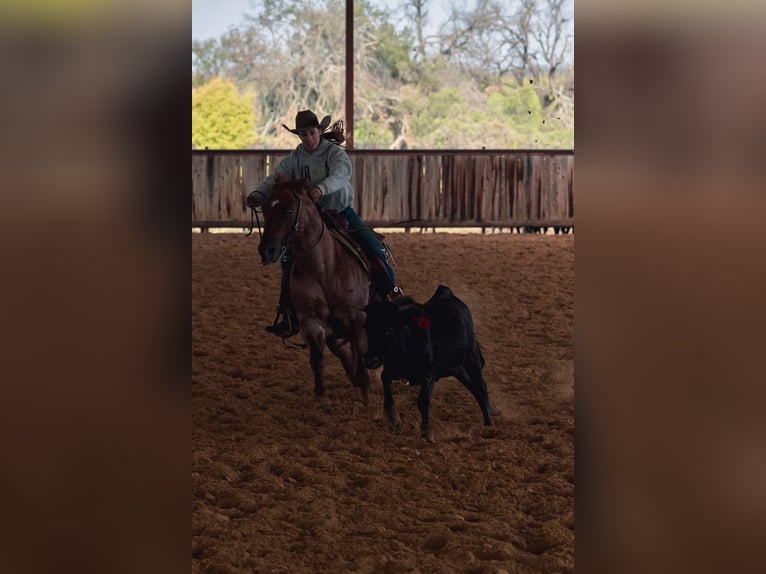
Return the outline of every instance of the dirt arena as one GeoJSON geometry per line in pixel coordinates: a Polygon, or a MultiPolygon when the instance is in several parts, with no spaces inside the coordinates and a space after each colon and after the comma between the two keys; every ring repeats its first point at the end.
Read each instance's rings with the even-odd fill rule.
{"type": "Polygon", "coordinates": [[[241,234],[192,234],[192,572],[377,573],[551,573],[574,571],[574,235],[389,234],[387,239],[397,258],[397,278],[407,294],[423,302],[443,283],[470,307],[486,361],[485,374],[491,399],[500,410],[493,427],[483,427],[480,409],[466,389],[452,377],[436,383],[430,415],[437,442],[427,443],[420,439],[416,389],[397,383],[393,393],[404,424],[400,435],[392,432],[384,414],[379,376],[374,377],[370,406],[365,408],[334,355],[327,358],[327,386],[332,405],[326,410],[315,410],[312,378],[306,350],[293,348],[262,329],[272,320],[278,295],[279,265],[262,267],[257,253],[258,231],[248,238],[241,234]]]}

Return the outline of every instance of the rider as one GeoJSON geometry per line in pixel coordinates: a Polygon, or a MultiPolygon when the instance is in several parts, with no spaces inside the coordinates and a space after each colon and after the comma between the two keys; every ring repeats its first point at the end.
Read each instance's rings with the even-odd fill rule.
{"type": "MultiPolygon", "coordinates": [[[[300,137],[301,144],[279,163],[276,168],[247,198],[247,205],[253,208],[261,206],[270,193],[277,176],[306,179],[310,188],[310,196],[322,209],[335,211],[345,217],[349,224],[349,231],[364,251],[370,263],[371,281],[376,292],[384,298],[400,295],[402,290],[396,286],[394,273],[388,263],[381,244],[377,237],[363,222],[352,206],[353,192],[351,184],[352,164],[345,150],[334,143],[340,138],[333,139],[334,132],[325,133],[332,119],[326,115],[320,123],[311,109],[297,112],[294,130],[283,124],[284,128],[300,137]]],[[[265,329],[281,337],[289,337],[298,333],[298,323],[296,314],[289,295],[289,281],[292,262],[292,256],[285,250],[281,263],[282,273],[281,292],[274,323],[265,329]]]]}

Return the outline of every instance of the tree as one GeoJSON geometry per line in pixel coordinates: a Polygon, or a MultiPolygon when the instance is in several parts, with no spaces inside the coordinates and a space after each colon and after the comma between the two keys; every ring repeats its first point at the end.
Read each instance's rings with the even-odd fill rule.
{"type": "Polygon", "coordinates": [[[297,111],[309,108],[321,115],[343,109],[345,78],[345,51],[344,0],[264,0],[262,11],[256,15],[247,15],[238,33],[249,42],[242,46],[249,68],[240,69],[238,75],[239,80],[258,87],[258,106],[264,120],[261,135],[265,136],[280,131],[279,124],[292,122],[297,111]]]}
{"type": "Polygon", "coordinates": [[[221,42],[215,38],[202,41],[194,40],[192,43],[192,88],[198,88],[216,77],[223,76],[228,65],[228,54],[222,49],[221,42]]]}
{"type": "Polygon", "coordinates": [[[555,90],[561,88],[556,81],[556,72],[566,64],[566,60],[569,55],[572,44],[572,36],[569,30],[571,20],[568,14],[568,0],[544,0],[537,26],[533,29],[532,34],[539,48],[540,57],[547,72],[549,81],[555,90]]]}
{"type": "MultiPolygon", "coordinates": [[[[198,45],[196,54],[197,70],[222,70],[242,90],[254,88],[258,95],[256,105],[260,119],[259,137],[276,147],[292,147],[295,139],[280,128],[281,124],[291,124],[298,110],[310,108],[320,114],[340,115],[345,105],[345,0],[263,0],[263,9],[246,14],[242,24],[223,35],[216,46],[198,45]],[[220,61],[226,62],[221,66],[213,66],[220,61]]],[[[382,132],[390,131],[388,121],[402,84],[418,80],[411,65],[412,42],[408,33],[397,31],[389,21],[387,12],[373,7],[366,1],[355,2],[355,120],[367,119],[382,126],[382,132]]],[[[381,138],[381,128],[360,130],[363,136],[370,133],[377,145],[381,138]]],[[[356,145],[364,145],[364,140],[355,140],[356,145]]]]}
{"type": "MultiPolygon", "coordinates": [[[[574,77],[571,53],[571,0],[456,0],[446,22],[435,33],[431,15],[438,12],[438,5],[430,0],[398,0],[395,9],[381,7],[380,0],[354,0],[354,142],[357,147],[392,148],[466,148],[571,147],[573,143],[574,77]]],[[[227,79],[248,98],[257,118],[255,133],[241,147],[250,147],[256,140],[268,148],[293,148],[298,140],[280,125],[292,125],[296,112],[310,107],[319,115],[329,114],[336,120],[343,117],[345,106],[345,0],[255,0],[239,26],[230,29],[217,40],[193,43],[193,88],[199,88],[219,76],[227,79]]],[[[194,109],[193,122],[200,123],[200,109],[194,109]]]]}
{"type": "Polygon", "coordinates": [[[505,0],[477,0],[473,8],[453,9],[443,32],[441,52],[452,61],[458,64],[477,81],[486,85],[493,83],[499,84],[503,78],[511,75],[520,86],[528,79],[532,79],[539,87],[543,74],[551,82],[570,54],[572,36],[568,24],[570,20],[567,11],[570,0],[520,0],[510,3],[505,0]]]}
{"type": "Polygon", "coordinates": [[[431,39],[426,36],[425,29],[428,22],[429,14],[429,6],[432,0],[399,0],[399,5],[396,12],[400,15],[398,19],[399,22],[405,22],[403,29],[408,34],[414,34],[414,52],[418,63],[422,63],[426,61],[426,49],[431,39]]]}
{"type": "Polygon", "coordinates": [[[243,149],[252,147],[256,140],[254,133],[256,119],[250,98],[241,96],[232,82],[219,78],[215,78],[198,88],[192,90],[192,149],[243,149]]]}
{"type": "Polygon", "coordinates": [[[539,142],[539,134],[543,125],[543,112],[540,100],[531,84],[523,85],[519,87],[511,84],[506,84],[499,88],[489,91],[488,100],[488,108],[498,120],[507,125],[512,132],[512,143],[510,147],[535,148],[539,142]]]}

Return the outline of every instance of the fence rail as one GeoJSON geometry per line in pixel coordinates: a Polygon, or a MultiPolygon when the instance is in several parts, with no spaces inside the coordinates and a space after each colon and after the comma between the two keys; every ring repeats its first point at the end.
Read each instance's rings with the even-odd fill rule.
{"type": "MultiPolygon", "coordinates": [[[[364,221],[373,226],[436,227],[574,227],[573,181],[574,155],[573,150],[509,150],[409,151],[347,150],[353,166],[354,207],[364,221]]],[[[247,196],[289,152],[288,150],[211,151],[192,151],[192,227],[246,227],[250,225],[250,214],[244,202],[247,196]]]]}

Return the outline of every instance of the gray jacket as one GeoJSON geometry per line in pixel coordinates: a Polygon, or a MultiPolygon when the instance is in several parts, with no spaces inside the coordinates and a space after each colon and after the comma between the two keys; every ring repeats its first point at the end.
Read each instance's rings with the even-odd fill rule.
{"type": "Polygon", "coordinates": [[[322,208],[341,211],[353,203],[353,191],[351,186],[352,166],[350,159],[345,150],[325,139],[321,139],[319,146],[312,154],[307,153],[302,143],[279,163],[276,168],[250,195],[258,193],[268,197],[274,184],[277,175],[299,179],[307,178],[310,187],[318,186],[323,193],[318,202],[322,208]]]}

